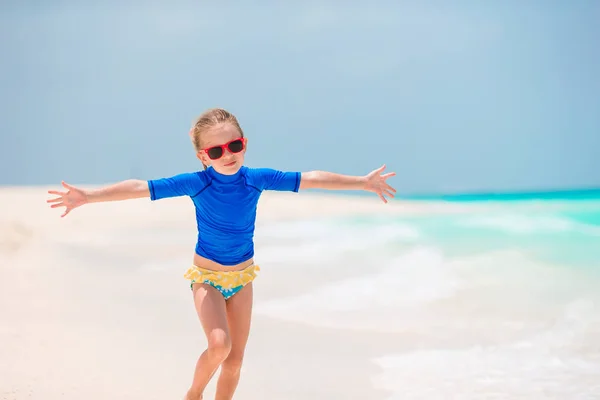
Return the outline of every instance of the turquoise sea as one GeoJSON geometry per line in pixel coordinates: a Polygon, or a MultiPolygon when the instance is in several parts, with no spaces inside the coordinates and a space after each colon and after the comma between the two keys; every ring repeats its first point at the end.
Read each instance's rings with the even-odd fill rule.
{"type": "Polygon", "coordinates": [[[461,203],[478,207],[490,206],[487,211],[478,211],[471,213],[440,216],[420,216],[412,218],[402,217],[398,221],[411,224],[430,240],[433,245],[443,248],[446,252],[467,254],[474,251],[485,251],[517,249],[524,255],[546,263],[575,268],[586,268],[591,272],[595,271],[600,274],[600,189],[536,192],[492,193],[406,197],[411,200],[453,203],[461,203]]]}
{"type": "Polygon", "coordinates": [[[600,399],[600,189],[563,192],[483,194],[402,197],[413,205],[422,205],[437,212],[388,216],[379,214],[268,225],[256,230],[261,262],[281,268],[302,266],[308,275],[314,276],[304,291],[297,291],[268,302],[257,302],[256,313],[314,325],[396,335],[390,350],[371,359],[382,372],[373,378],[374,385],[393,393],[388,399],[600,399]],[[302,255],[295,263],[290,254],[302,255]]]}

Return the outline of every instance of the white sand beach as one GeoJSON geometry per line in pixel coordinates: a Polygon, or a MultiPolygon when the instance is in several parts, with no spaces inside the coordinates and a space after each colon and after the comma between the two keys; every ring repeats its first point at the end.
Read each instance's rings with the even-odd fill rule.
{"type": "MultiPolygon", "coordinates": [[[[560,322],[560,312],[544,305],[547,293],[540,286],[512,292],[523,304],[511,311],[495,308],[502,321],[485,314],[498,304],[482,293],[497,290],[491,281],[480,277],[481,286],[456,294],[469,270],[463,266],[453,275],[446,269],[437,269],[436,258],[427,253],[414,253],[423,263],[405,275],[385,275],[385,256],[377,245],[380,236],[358,230],[345,237],[342,229],[318,228],[319,218],[346,215],[368,215],[375,218],[403,215],[461,212],[461,206],[416,204],[396,202],[385,205],[377,197],[359,198],[313,194],[265,193],[259,205],[256,240],[256,260],[262,270],[255,284],[255,315],[236,399],[301,399],[376,400],[391,399],[404,374],[415,382],[407,399],[463,399],[473,389],[496,399],[561,398],[571,384],[578,384],[579,399],[591,399],[598,388],[599,359],[597,297],[583,297],[572,302],[561,282],[577,285],[579,295],[593,296],[595,284],[557,270],[550,273],[557,304],[563,301],[574,319],[579,314],[592,325],[564,325],[573,341],[555,344],[580,355],[576,369],[558,366],[546,372],[567,389],[553,392],[545,385],[547,396],[536,397],[527,382],[510,388],[512,396],[502,396],[503,379],[514,384],[501,359],[487,358],[492,368],[503,370],[505,375],[478,376],[478,350],[487,345],[502,347],[534,337],[541,328],[560,322]],[[438,360],[417,352],[446,348],[441,359],[449,360],[448,373],[459,385],[472,375],[480,385],[460,391],[448,383],[440,369],[438,360]],[[396,298],[383,298],[366,286],[370,276],[388,276],[388,287],[396,298]],[[417,350],[412,356],[390,366],[390,355],[417,350]],[[418,305],[425,302],[433,306],[417,316],[418,305]],[[297,239],[297,232],[312,229],[317,233],[297,239]],[[467,373],[459,368],[467,363],[474,368],[467,373]],[[336,290],[356,290],[353,297],[336,290]],[[445,398],[437,389],[456,394],[445,398]],[[537,288],[539,297],[526,297],[537,288]],[[465,331],[465,320],[474,326],[465,331]],[[467,308],[469,315],[458,312],[467,308]]],[[[193,205],[187,197],[151,203],[146,199],[85,206],[60,219],[61,211],[48,208],[45,187],[3,189],[0,194],[0,400],[44,399],[179,400],[188,388],[197,357],[205,347],[205,339],[194,311],[189,286],[182,276],[191,261],[196,235],[193,205]]],[[[521,357],[531,357],[531,368],[543,368],[552,357],[524,346],[521,357]]],[[[391,237],[412,240],[411,229],[378,230],[383,242],[391,237]]],[[[212,399],[215,380],[208,387],[205,399],[212,399]]],[[[535,383],[529,369],[518,372],[535,383]]]]}
{"type": "MultiPolygon", "coordinates": [[[[205,345],[205,339],[193,308],[189,288],[182,276],[191,259],[196,234],[192,203],[186,197],[152,203],[146,199],[115,203],[90,205],[75,210],[64,219],[45,203],[47,187],[5,188],[0,191],[0,361],[0,399],[179,399],[188,387],[195,361],[205,345]]],[[[386,335],[363,334],[322,328],[255,315],[237,399],[299,399],[314,398],[347,399],[383,398],[383,392],[375,391],[370,381],[377,368],[369,359],[385,348],[386,335]]],[[[269,221],[355,212],[389,212],[397,205],[384,207],[377,199],[343,199],[318,195],[268,194],[261,200],[258,227],[269,221]]],[[[275,298],[279,286],[301,292],[315,278],[302,276],[302,271],[291,269],[275,274],[278,265],[262,265],[263,273],[255,283],[256,303],[275,298]]],[[[206,398],[210,399],[215,386],[211,383],[206,398]]],[[[260,257],[261,244],[257,244],[257,261],[260,257]]]]}

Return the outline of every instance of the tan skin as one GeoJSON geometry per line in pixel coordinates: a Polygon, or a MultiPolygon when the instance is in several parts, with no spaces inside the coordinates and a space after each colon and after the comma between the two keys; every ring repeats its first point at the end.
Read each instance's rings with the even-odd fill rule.
{"type": "MultiPolygon", "coordinates": [[[[217,369],[221,365],[221,372],[217,382],[216,400],[231,400],[240,379],[240,371],[250,330],[253,298],[253,287],[250,283],[225,302],[221,293],[211,286],[203,284],[194,284],[192,290],[195,308],[205,334],[208,345],[197,361],[191,386],[186,395],[187,400],[201,400],[203,391],[217,369]]],[[[57,197],[47,200],[53,208],[66,207],[61,217],[67,216],[73,209],[89,203],[150,197],[147,181],[141,180],[126,180],[100,189],[84,190],[62,182],[63,187],[68,191],[47,191],[57,197]]],[[[383,202],[387,204],[387,197],[394,197],[396,190],[385,182],[396,173],[382,174],[385,165],[364,176],[354,176],[342,175],[324,171],[313,171],[301,173],[300,190],[312,188],[335,190],[363,190],[376,193],[383,202]]],[[[226,151],[222,158],[212,161],[203,150],[197,151],[197,157],[203,164],[212,166],[217,172],[228,175],[236,173],[244,163],[247,144],[242,152],[235,154],[226,151]]],[[[242,135],[233,125],[224,123],[214,127],[202,134],[202,149],[226,143],[242,135]]],[[[242,270],[255,262],[251,258],[235,266],[225,266],[195,254],[193,258],[194,265],[211,270],[226,271],[242,270]]]]}

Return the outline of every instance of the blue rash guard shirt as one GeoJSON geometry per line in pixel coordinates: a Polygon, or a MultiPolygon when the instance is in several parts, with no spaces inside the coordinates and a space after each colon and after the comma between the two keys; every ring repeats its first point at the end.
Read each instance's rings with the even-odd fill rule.
{"type": "Polygon", "coordinates": [[[266,168],[250,168],[242,166],[236,174],[230,175],[219,174],[212,166],[203,171],[184,173],[170,177],[152,180],[148,180],[151,201],[170,197],[189,196],[192,200],[195,207],[198,232],[198,238],[195,250],[198,255],[224,265],[235,265],[254,257],[254,244],[253,240],[258,200],[263,190],[287,191],[298,192],[301,178],[301,172],[287,172],[266,168]]]}

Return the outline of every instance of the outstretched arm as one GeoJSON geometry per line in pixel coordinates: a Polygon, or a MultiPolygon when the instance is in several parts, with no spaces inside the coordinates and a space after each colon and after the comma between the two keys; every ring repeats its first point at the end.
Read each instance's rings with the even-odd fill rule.
{"type": "Polygon", "coordinates": [[[149,197],[150,193],[147,181],[130,179],[104,187],[96,189],[85,190],[77,188],[64,182],[61,183],[67,191],[57,191],[51,190],[47,193],[57,195],[58,197],[47,200],[47,203],[53,203],[50,208],[65,207],[65,210],[61,217],[65,216],[73,209],[88,203],[115,201],[138,198],[149,197]]]}
{"type": "Polygon", "coordinates": [[[300,189],[311,189],[309,188],[332,190],[363,190],[376,193],[383,202],[387,203],[386,196],[393,198],[396,190],[385,181],[396,174],[393,172],[381,175],[386,166],[384,165],[364,176],[351,176],[323,171],[313,171],[302,173],[300,185],[300,189]]]}

